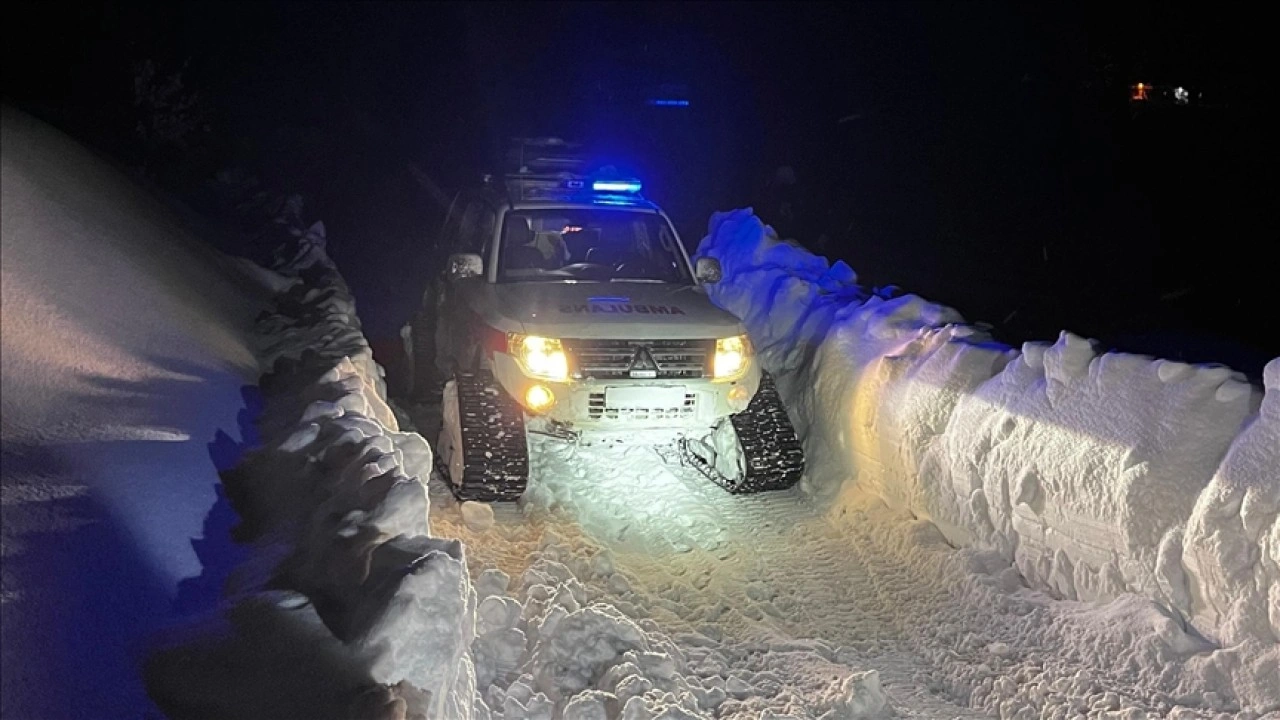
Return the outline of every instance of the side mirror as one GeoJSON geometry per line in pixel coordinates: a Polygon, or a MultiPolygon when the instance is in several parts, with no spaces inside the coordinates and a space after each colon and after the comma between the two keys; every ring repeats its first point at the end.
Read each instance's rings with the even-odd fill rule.
{"type": "Polygon", "coordinates": [[[695,266],[695,275],[698,281],[702,283],[718,283],[722,278],[722,269],[718,259],[707,257],[697,258],[695,266]]]}
{"type": "Polygon", "coordinates": [[[449,256],[447,272],[448,279],[453,280],[483,275],[483,260],[479,255],[468,253],[458,253],[449,256]]]}

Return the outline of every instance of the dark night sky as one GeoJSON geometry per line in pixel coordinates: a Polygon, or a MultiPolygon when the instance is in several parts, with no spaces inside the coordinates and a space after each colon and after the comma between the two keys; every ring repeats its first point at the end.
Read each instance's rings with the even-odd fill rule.
{"type": "Polygon", "coordinates": [[[1052,339],[1063,326],[1123,348],[1200,361],[1217,360],[1254,370],[1280,349],[1265,309],[1274,305],[1263,258],[1273,240],[1273,139],[1263,132],[1262,25],[1213,5],[1186,11],[1149,3],[1112,7],[993,3],[502,4],[265,3],[8,5],[4,71],[7,98],[130,163],[132,156],[132,62],[149,58],[168,68],[189,60],[186,78],[210,111],[209,129],[181,187],[232,164],[253,169],[276,187],[305,192],[313,213],[327,222],[335,255],[354,286],[371,335],[390,335],[407,313],[425,271],[419,244],[439,218],[406,169],[412,163],[449,188],[485,169],[486,152],[514,133],[579,136],[640,173],[693,245],[712,211],[753,204],[764,218],[811,247],[826,233],[825,254],[846,259],[868,283],[896,285],[957,307],[970,319],[992,322],[1004,340],[1052,339]],[[1137,80],[1203,88],[1208,106],[1133,113],[1125,88],[1137,80]],[[790,228],[775,217],[766,181],[780,164],[797,169],[797,218],[790,228]],[[666,83],[687,86],[691,103],[684,109],[647,107],[642,100],[666,83]]]}

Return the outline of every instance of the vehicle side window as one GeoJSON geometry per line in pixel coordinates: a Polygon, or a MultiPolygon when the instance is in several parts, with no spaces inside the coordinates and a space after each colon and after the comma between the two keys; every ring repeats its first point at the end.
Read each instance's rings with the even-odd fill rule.
{"type": "Polygon", "coordinates": [[[492,244],[496,220],[496,212],[485,204],[479,204],[479,214],[475,225],[474,236],[471,240],[467,252],[473,252],[480,255],[487,261],[492,244]]]}
{"type": "Polygon", "coordinates": [[[458,195],[454,200],[449,210],[440,235],[437,239],[437,249],[447,253],[451,253],[456,251],[457,244],[463,211],[466,205],[464,196],[458,195]]]}
{"type": "Polygon", "coordinates": [[[483,258],[491,243],[496,219],[494,211],[484,203],[477,200],[470,203],[462,215],[460,228],[455,252],[480,254],[483,258]]]}
{"type": "Polygon", "coordinates": [[[465,206],[465,210],[461,213],[459,229],[455,239],[453,252],[460,253],[475,252],[474,246],[481,207],[480,201],[472,200],[465,206]]]}

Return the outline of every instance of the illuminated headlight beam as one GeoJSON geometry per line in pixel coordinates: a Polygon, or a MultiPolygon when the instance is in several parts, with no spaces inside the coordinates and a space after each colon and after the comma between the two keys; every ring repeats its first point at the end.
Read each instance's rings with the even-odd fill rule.
{"type": "Polygon", "coordinates": [[[568,380],[568,360],[562,342],[558,339],[512,333],[508,337],[509,351],[517,360],[522,369],[530,376],[549,380],[562,382],[568,380]]]}
{"type": "Polygon", "coordinates": [[[748,336],[740,335],[717,339],[713,364],[713,377],[717,380],[735,379],[745,373],[752,353],[752,349],[748,336]]]}

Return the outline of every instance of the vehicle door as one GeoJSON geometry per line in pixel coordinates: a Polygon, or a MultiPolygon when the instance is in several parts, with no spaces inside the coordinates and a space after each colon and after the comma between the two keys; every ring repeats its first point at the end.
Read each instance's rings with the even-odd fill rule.
{"type": "MultiPolygon", "coordinates": [[[[468,277],[451,277],[447,262],[440,284],[441,297],[437,339],[438,346],[445,351],[441,354],[450,358],[462,368],[471,368],[476,357],[481,330],[477,309],[486,279],[486,274],[468,277]]],[[[482,198],[471,196],[464,198],[450,253],[477,255],[485,262],[489,260],[496,219],[496,213],[492,206],[482,198]]]]}

